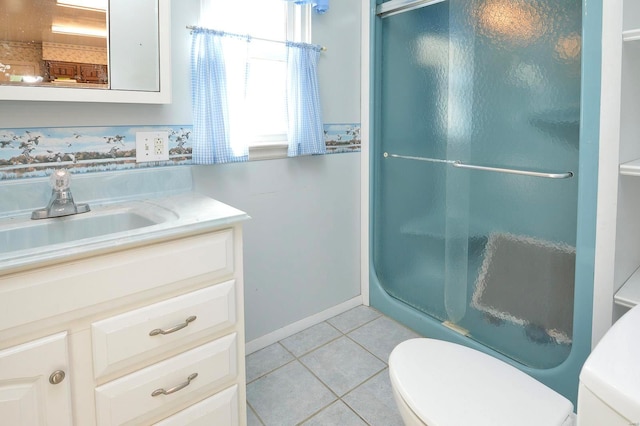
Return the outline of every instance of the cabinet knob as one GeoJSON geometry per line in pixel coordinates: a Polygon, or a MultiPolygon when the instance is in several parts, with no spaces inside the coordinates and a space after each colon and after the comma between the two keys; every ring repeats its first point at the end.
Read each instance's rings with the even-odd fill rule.
{"type": "Polygon", "coordinates": [[[60,383],[65,379],[66,375],[64,371],[60,370],[56,370],[50,375],[49,380],[50,383],[56,385],[60,383]]]}

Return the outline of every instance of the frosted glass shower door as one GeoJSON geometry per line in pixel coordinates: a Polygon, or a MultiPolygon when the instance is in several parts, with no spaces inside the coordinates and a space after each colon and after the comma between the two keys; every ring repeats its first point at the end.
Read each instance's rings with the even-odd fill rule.
{"type": "Polygon", "coordinates": [[[384,19],[378,45],[379,79],[377,83],[378,98],[375,161],[376,188],[374,213],[374,264],[382,285],[390,295],[441,320],[447,319],[444,305],[445,241],[446,167],[444,163],[403,160],[383,156],[383,152],[433,158],[446,158],[448,131],[449,33],[448,4],[447,2],[384,19]]]}
{"type": "Polygon", "coordinates": [[[579,0],[450,0],[380,18],[377,27],[374,160],[373,260],[378,280],[389,295],[526,365],[541,369],[561,364],[571,350],[576,227],[579,132],[581,4],[579,0]]]}

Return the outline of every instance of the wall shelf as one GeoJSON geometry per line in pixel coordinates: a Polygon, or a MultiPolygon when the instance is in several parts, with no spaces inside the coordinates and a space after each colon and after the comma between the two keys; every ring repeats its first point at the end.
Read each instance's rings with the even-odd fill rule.
{"type": "Polygon", "coordinates": [[[638,268],[617,292],[614,296],[614,300],[616,304],[626,307],[631,308],[635,306],[640,303],[640,268],[638,268]]]}
{"type": "Polygon", "coordinates": [[[623,41],[628,42],[636,41],[640,41],[640,29],[635,29],[631,30],[628,30],[623,32],[623,41]]]}
{"type": "Polygon", "coordinates": [[[620,174],[623,175],[636,176],[640,176],[640,158],[635,160],[620,164],[619,169],[620,174]]]}
{"type": "MultiPolygon", "coordinates": [[[[618,165],[618,180],[614,183],[615,176],[611,175],[611,187],[599,186],[598,199],[602,195],[605,200],[603,205],[616,206],[611,209],[612,216],[609,220],[615,225],[605,239],[613,240],[614,250],[603,256],[613,261],[612,280],[613,303],[612,311],[601,311],[607,315],[611,314],[612,324],[629,308],[640,304],[640,224],[637,213],[640,207],[640,145],[637,138],[640,133],[640,122],[636,118],[640,110],[639,81],[640,61],[640,0],[614,0],[606,5],[603,15],[603,36],[601,90],[608,95],[601,98],[601,122],[611,129],[611,134],[600,139],[600,150],[601,160],[605,158],[611,160],[611,167],[618,165]],[[610,188],[612,194],[610,198],[605,194],[610,188]]],[[[603,285],[611,285],[609,278],[603,285]]]]}

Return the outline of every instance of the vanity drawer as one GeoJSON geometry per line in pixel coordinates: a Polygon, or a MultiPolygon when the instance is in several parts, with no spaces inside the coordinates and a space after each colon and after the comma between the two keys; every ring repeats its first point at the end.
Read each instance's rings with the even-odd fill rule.
{"type": "Polygon", "coordinates": [[[238,425],[238,385],[233,386],[210,397],[158,423],[153,426],[208,426],[217,425],[221,426],[226,425],[230,426],[234,425],[238,425]]]}
{"type": "Polygon", "coordinates": [[[94,376],[97,378],[155,355],[163,353],[197,339],[231,327],[236,323],[236,281],[232,280],[180,296],[93,323],[91,328],[94,364],[94,376]]]}
{"type": "Polygon", "coordinates": [[[162,412],[170,412],[182,406],[188,405],[189,400],[200,396],[233,379],[237,374],[237,335],[234,333],[118,379],[96,388],[96,412],[97,424],[103,426],[136,423],[146,423],[145,419],[153,418],[162,412]]]}
{"type": "Polygon", "coordinates": [[[122,303],[146,291],[154,290],[186,280],[207,275],[208,279],[227,278],[234,273],[234,258],[233,229],[224,230],[85,259],[0,277],[0,332],[33,322],[78,311],[90,314],[105,306],[113,308],[115,303],[122,303]]]}

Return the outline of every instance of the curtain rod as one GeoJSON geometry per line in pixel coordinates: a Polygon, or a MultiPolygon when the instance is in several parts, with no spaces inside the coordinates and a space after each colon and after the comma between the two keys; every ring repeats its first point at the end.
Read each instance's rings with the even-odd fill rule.
{"type": "MultiPolygon", "coordinates": [[[[244,34],[238,34],[221,31],[218,32],[223,33],[233,36],[246,37],[252,39],[262,41],[284,44],[288,43],[286,41],[276,40],[264,38],[256,37],[244,34]]],[[[209,28],[202,27],[190,25],[185,27],[190,30],[199,29],[203,29],[208,30],[209,28]]],[[[326,46],[314,45],[319,47],[322,52],[327,51],[326,46]]],[[[307,44],[313,45],[314,44],[308,43],[302,43],[307,44]]],[[[218,31],[211,29],[209,30],[218,31]]]]}

